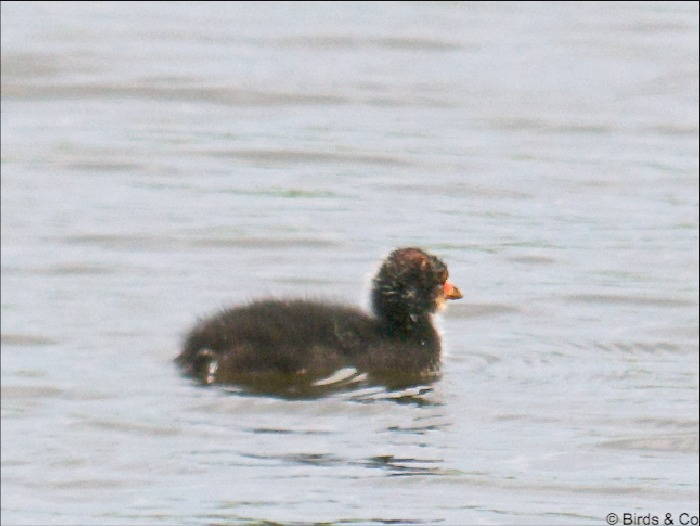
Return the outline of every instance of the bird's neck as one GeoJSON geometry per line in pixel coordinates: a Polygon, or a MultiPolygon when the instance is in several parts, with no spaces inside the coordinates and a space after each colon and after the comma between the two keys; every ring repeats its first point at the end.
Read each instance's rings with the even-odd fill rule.
{"type": "Polygon", "coordinates": [[[406,313],[401,313],[383,314],[379,313],[378,317],[382,331],[387,336],[401,341],[407,343],[412,343],[424,347],[439,348],[439,339],[436,331],[433,325],[432,315],[428,313],[418,315],[406,313]]]}

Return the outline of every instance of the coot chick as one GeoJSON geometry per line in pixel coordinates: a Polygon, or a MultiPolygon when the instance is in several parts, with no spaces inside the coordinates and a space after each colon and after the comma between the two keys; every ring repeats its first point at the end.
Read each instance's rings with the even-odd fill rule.
{"type": "Polygon", "coordinates": [[[385,260],[373,280],[371,298],[373,316],[355,308],[300,299],[262,299],[247,305],[227,309],[197,324],[186,337],[183,350],[176,360],[185,373],[207,383],[247,385],[272,391],[309,386],[343,368],[350,367],[388,385],[390,379],[423,377],[436,374],[439,368],[440,338],[433,325],[432,314],[442,308],[447,299],[457,299],[463,297],[458,288],[449,282],[446,264],[417,247],[395,249],[385,260]]]}

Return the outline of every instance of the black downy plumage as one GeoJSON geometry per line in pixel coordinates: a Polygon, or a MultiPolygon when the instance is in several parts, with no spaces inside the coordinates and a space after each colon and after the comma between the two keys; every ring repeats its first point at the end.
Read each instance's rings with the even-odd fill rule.
{"type": "Polygon", "coordinates": [[[397,248],[385,259],[372,284],[372,316],[352,307],[299,299],[267,299],[255,301],[248,305],[227,309],[197,324],[188,334],[182,351],[176,360],[185,373],[207,383],[249,385],[263,390],[311,385],[341,369],[351,367],[377,381],[387,383],[400,378],[417,378],[438,374],[440,352],[440,339],[433,325],[432,315],[449,299],[462,298],[459,289],[447,281],[448,273],[443,261],[417,248],[397,248]]]}

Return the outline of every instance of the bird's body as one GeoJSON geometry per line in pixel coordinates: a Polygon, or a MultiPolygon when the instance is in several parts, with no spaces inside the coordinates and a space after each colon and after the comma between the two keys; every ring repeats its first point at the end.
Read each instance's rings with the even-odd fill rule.
{"type": "Polygon", "coordinates": [[[186,373],[208,383],[261,385],[267,383],[296,385],[313,383],[346,366],[380,379],[436,374],[439,365],[440,339],[432,324],[432,314],[444,300],[461,297],[458,289],[447,282],[447,269],[441,261],[413,247],[394,251],[384,263],[374,280],[372,298],[374,316],[352,307],[300,299],[287,300],[269,299],[255,301],[248,305],[227,309],[199,323],[190,331],[177,361],[186,373]]]}

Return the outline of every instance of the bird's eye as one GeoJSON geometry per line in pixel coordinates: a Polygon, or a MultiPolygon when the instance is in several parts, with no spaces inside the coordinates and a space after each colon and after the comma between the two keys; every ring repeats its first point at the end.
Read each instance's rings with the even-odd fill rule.
{"type": "Polygon", "coordinates": [[[447,270],[440,270],[437,277],[440,283],[442,283],[446,282],[448,278],[448,274],[447,270]]]}

